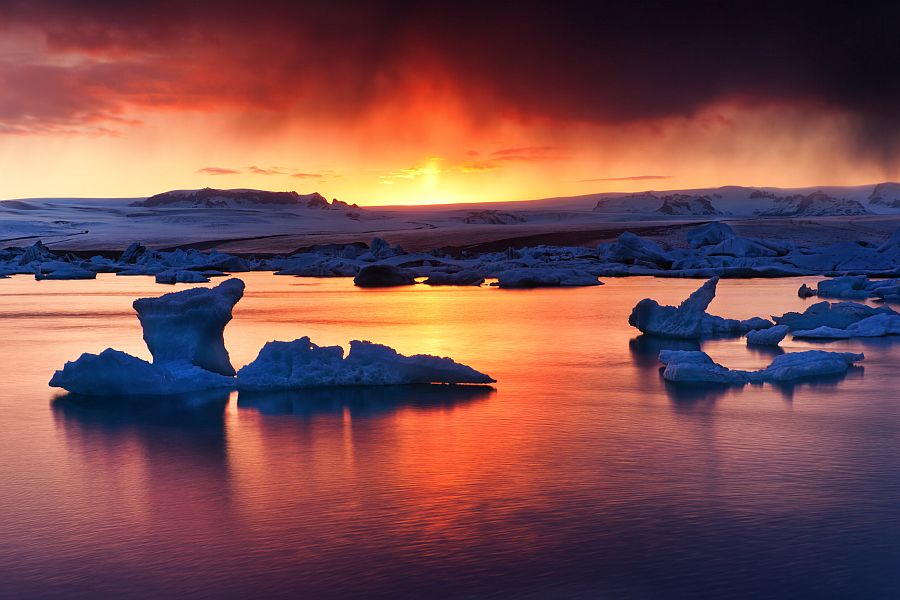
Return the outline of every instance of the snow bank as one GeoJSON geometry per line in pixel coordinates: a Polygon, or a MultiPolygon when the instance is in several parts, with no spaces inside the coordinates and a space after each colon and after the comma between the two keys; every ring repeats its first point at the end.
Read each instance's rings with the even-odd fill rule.
{"type": "Polygon", "coordinates": [[[357,386],[438,383],[461,383],[484,384],[496,382],[491,377],[450,359],[426,355],[403,356],[387,346],[361,341],[351,341],[349,353],[345,359],[343,348],[338,346],[322,347],[313,344],[307,336],[290,342],[269,341],[254,361],[241,369],[236,378],[240,390],[269,391],[328,386],[357,386]]]}

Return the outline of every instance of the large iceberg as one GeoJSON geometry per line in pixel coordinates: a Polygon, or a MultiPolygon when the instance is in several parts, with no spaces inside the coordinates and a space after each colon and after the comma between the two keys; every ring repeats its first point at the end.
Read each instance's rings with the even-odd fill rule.
{"type": "Polygon", "coordinates": [[[338,346],[319,347],[305,337],[289,342],[274,341],[266,343],[256,359],[238,372],[237,381],[239,390],[272,391],[315,387],[447,383],[489,384],[496,381],[487,375],[447,358],[425,355],[405,356],[386,346],[363,341],[351,341],[349,354],[344,358],[344,349],[338,346]]]}
{"type": "Polygon", "coordinates": [[[765,382],[782,383],[817,377],[843,374],[855,363],[864,360],[864,354],[833,352],[814,350],[779,355],[764,369],[753,371],[733,370],[716,363],[705,352],[685,350],[662,350],[659,356],[660,362],[664,364],[663,376],[666,380],[679,383],[743,385],[749,383],[761,383],[765,382]]]}
{"type": "Polygon", "coordinates": [[[232,317],[232,309],[243,295],[244,285],[240,279],[230,279],[213,288],[197,288],[135,301],[133,305],[144,329],[144,339],[153,357],[152,363],[114,349],[106,349],[98,355],[86,353],[54,374],[49,384],[77,394],[114,396],[173,395],[213,389],[234,389],[265,391],[316,387],[386,385],[435,383],[456,384],[464,383],[485,384],[495,382],[489,376],[447,358],[424,355],[404,356],[386,346],[355,340],[346,359],[341,347],[318,347],[305,337],[291,342],[268,342],[255,361],[241,369],[236,378],[223,339],[224,328],[232,317]]]}
{"type": "Polygon", "coordinates": [[[214,288],[198,288],[164,295],[158,298],[137,299],[133,304],[143,328],[144,339],[153,357],[152,363],[114,349],[106,349],[98,355],[86,353],[54,374],[50,381],[51,386],[86,395],[168,395],[234,386],[234,370],[230,363],[223,337],[224,328],[232,317],[232,308],[243,295],[244,285],[240,279],[230,279],[214,288]]]}
{"type": "Polygon", "coordinates": [[[157,298],[145,298],[136,300],[133,305],[143,328],[143,337],[153,357],[154,363],[175,362],[182,361],[212,372],[230,376],[236,373],[230,362],[223,338],[224,328],[232,318],[232,309],[243,296],[244,284],[240,279],[230,279],[213,288],[197,288],[166,294],[157,298]]]}

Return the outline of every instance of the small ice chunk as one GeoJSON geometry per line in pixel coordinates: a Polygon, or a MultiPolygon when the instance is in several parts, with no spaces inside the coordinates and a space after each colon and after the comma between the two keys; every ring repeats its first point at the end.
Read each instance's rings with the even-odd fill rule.
{"type": "Polygon", "coordinates": [[[817,295],[817,291],[804,283],[798,290],[798,297],[802,298],[806,298],[813,297],[817,295]]]}
{"type": "Polygon", "coordinates": [[[705,352],[686,350],[664,350],[660,352],[659,360],[666,366],[662,375],[666,380],[678,382],[705,383],[743,384],[749,381],[746,372],[729,369],[713,361],[705,352]]]}
{"type": "Polygon", "coordinates": [[[757,329],[748,332],[746,336],[748,345],[772,345],[777,346],[784,338],[790,330],[787,325],[780,325],[763,329],[757,329]]]}

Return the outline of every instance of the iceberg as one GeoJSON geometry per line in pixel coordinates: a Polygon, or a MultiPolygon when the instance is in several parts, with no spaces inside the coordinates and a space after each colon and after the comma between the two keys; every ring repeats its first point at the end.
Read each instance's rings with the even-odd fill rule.
{"type": "Polygon", "coordinates": [[[54,260],[40,263],[35,272],[35,280],[63,280],[92,279],[96,279],[96,272],[91,270],[86,269],[70,263],[54,260]]]}
{"type": "Polygon", "coordinates": [[[480,272],[472,270],[465,270],[453,273],[433,271],[423,283],[432,286],[478,286],[484,283],[484,278],[480,272]]]}
{"type": "Polygon", "coordinates": [[[185,362],[209,371],[232,377],[235,373],[224,344],[223,334],[225,326],[232,320],[232,308],[243,297],[244,283],[239,279],[230,279],[213,288],[195,288],[163,295],[157,298],[145,298],[136,300],[133,305],[143,329],[143,337],[153,357],[154,363],[185,362]]]}
{"type": "Polygon", "coordinates": [[[667,253],[655,242],[626,231],[621,234],[616,242],[609,246],[606,252],[606,260],[626,264],[647,264],[658,266],[669,267],[673,262],[672,257],[667,253]]]}
{"type": "Polygon", "coordinates": [[[108,348],[99,354],[84,353],[77,360],[66,363],[62,370],[56,371],[49,382],[50,386],[63,388],[75,394],[108,396],[169,395],[221,388],[233,387],[233,378],[211,372],[185,362],[172,362],[162,365],[154,364],[120,351],[108,348]]]}
{"type": "Polygon", "coordinates": [[[409,285],[415,284],[414,274],[398,267],[387,265],[377,265],[368,265],[360,269],[354,280],[354,284],[359,287],[389,287],[409,285]]]}
{"type": "Polygon", "coordinates": [[[790,330],[787,325],[779,325],[768,328],[752,330],[747,332],[746,336],[748,345],[764,345],[777,346],[784,338],[790,330]]]}
{"type": "Polygon", "coordinates": [[[856,363],[864,359],[864,354],[833,352],[814,350],[779,355],[764,369],[756,371],[733,370],[714,362],[705,352],[685,350],[662,350],[659,356],[660,362],[665,365],[663,376],[666,380],[679,383],[740,385],[751,383],[784,383],[809,378],[843,374],[856,363]]]}
{"type": "Polygon", "coordinates": [[[723,335],[740,335],[750,330],[766,328],[772,325],[768,320],[757,317],[745,320],[727,319],[706,313],[706,309],[715,297],[716,289],[719,278],[713,277],[707,281],[677,307],[664,306],[649,298],[641,300],[633,309],[628,322],[645,334],[681,339],[694,339],[723,335]]]}
{"type": "Polygon", "coordinates": [[[730,238],[736,237],[735,231],[727,224],[723,222],[714,222],[706,225],[689,229],[686,233],[686,239],[689,245],[693,248],[698,248],[718,244],[730,238]]]}
{"type": "Polygon", "coordinates": [[[549,267],[536,267],[507,270],[496,274],[497,280],[496,285],[503,289],[525,289],[545,287],[574,287],[603,285],[596,276],[586,271],[571,268],[549,267]]]}
{"type": "Polygon", "coordinates": [[[683,339],[694,339],[702,337],[703,331],[702,326],[706,308],[714,300],[718,277],[712,277],[686,299],[677,307],[663,306],[654,300],[647,298],[640,301],[633,309],[629,317],[628,323],[643,332],[648,334],[683,339]]]}
{"type": "Polygon", "coordinates": [[[316,387],[388,385],[438,383],[459,384],[487,384],[496,382],[492,377],[447,358],[425,355],[405,356],[386,346],[363,341],[352,341],[346,359],[340,346],[321,347],[311,342],[308,336],[289,342],[275,341],[266,343],[255,360],[241,369],[237,375],[237,389],[252,391],[274,391],[316,387]]]}
{"type": "Polygon", "coordinates": [[[666,380],[677,382],[735,384],[744,384],[748,382],[746,372],[733,370],[716,363],[704,352],[697,350],[662,350],[659,355],[659,361],[666,366],[662,374],[666,380]]]}
{"type": "Polygon", "coordinates": [[[144,331],[144,339],[153,357],[153,363],[114,349],[107,349],[99,354],[86,353],[66,364],[51,377],[50,385],[83,395],[118,396],[157,396],[189,393],[203,390],[238,389],[254,391],[272,391],[314,387],[425,384],[486,384],[496,382],[491,377],[448,358],[425,355],[405,356],[386,346],[354,340],[345,359],[342,347],[318,347],[306,337],[290,342],[268,342],[255,360],[235,374],[223,338],[224,328],[232,318],[232,308],[243,296],[244,284],[240,279],[230,279],[213,288],[195,288],[152,298],[137,299],[133,304],[144,331]]]}
{"type": "Polygon", "coordinates": [[[211,280],[200,271],[184,270],[168,270],[156,274],[155,279],[156,283],[166,284],[185,283],[206,283],[211,280]]]}
{"type": "Polygon", "coordinates": [[[825,300],[808,307],[803,313],[789,312],[782,315],[772,317],[777,325],[785,324],[793,331],[814,329],[824,326],[840,329],[844,329],[856,322],[878,314],[899,314],[889,308],[885,307],[874,308],[864,304],[853,302],[830,303],[825,300]]]}
{"type": "Polygon", "coordinates": [[[886,314],[882,313],[868,317],[842,328],[823,326],[808,330],[798,330],[793,333],[794,338],[809,339],[845,339],[859,337],[881,337],[891,335],[900,335],[900,314],[886,314]]]}

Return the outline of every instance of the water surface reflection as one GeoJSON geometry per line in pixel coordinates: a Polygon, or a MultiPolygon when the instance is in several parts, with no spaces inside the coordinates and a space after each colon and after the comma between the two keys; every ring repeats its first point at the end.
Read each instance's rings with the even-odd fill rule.
{"type": "MultiPolygon", "coordinates": [[[[347,280],[303,280],[248,272],[246,293],[224,335],[235,367],[249,363],[265,341],[309,336],[323,346],[370,338],[405,352],[447,355],[496,376],[496,388],[404,388],[321,390],[275,395],[231,394],[161,404],[55,396],[45,383],[66,360],[111,346],[148,358],[130,302],[163,291],[149,279],[100,275],[94,282],[40,282],[18,277],[0,281],[0,340],[0,371],[13,374],[0,391],[0,596],[55,598],[139,597],[628,598],[892,596],[900,586],[900,406],[892,391],[900,382],[900,346],[893,341],[782,342],[785,353],[815,348],[866,353],[865,376],[791,388],[789,393],[770,385],[725,390],[672,391],[659,376],[659,349],[698,349],[698,345],[642,337],[625,322],[633,304],[645,296],[676,304],[696,287],[697,281],[618,279],[596,288],[507,293],[494,288],[357,290],[347,280]]],[[[710,312],[735,319],[804,309],[796,280],[722,281],[710,312]]],[[[701,344],[714,360],[734,368],[761,369],[774,358],[737,340],[718,339],[701,344]]]]}

